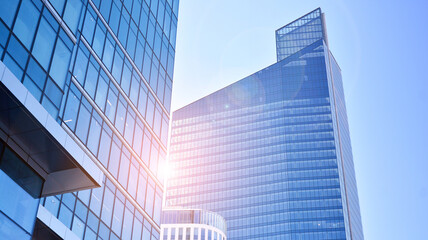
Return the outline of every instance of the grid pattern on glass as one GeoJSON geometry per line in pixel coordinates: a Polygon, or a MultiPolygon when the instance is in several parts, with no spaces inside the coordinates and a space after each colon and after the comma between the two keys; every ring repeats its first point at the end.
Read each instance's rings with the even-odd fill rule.
{"type": "Polygon", "coordinates": [[[325,67],[323,41],[317,41],[301,51],[295,56],[288,58],[207,97],[174,114],[173,129],[171,143],[171,161],[177,174],[168,181],[167,204],[174,206],[194,207],[211,210],[224,216],[228,224],[228,237],[236,239],[255,239],[303,237],[311,234],[318,237],[333,236],[339,239],[345,235],[334,133],[325,67]]]}
{"type": "MultiPolygon", "coordinates": [[[[103,239],[132,239],[150,239],[150,235],[156,235],[159,240],[159,233],[141,213],[126,198],[111,181],[105,179],[104,185],[100,188],[55,196],[52,196],[42,199],[42,205],[69,228],[81,239],[94,239],[97,235],[103,239]]],[[[154,218],[160,219],[160,215],[154,218]]]]}
{"type": "Polygon", "coordinates": [[[281,28],[276,31],[277,56],[277,60],[280,61],[297,52],[318,40],[323,38],[323,27],[321,13],[321,9],[316,9],[316,10],[281,28]]]}
{"type": "Polygon", "coordinates": [[[336,122],[339,132],[340,149],[343,167],[343,180],[344,190],[347,196],[346,200],[349,207],[344,211],[349,211],[348,215],[348,219],[350,226],[349,235],[352,235],[352,239],[364,239],[362,227],[359,203],[355,174],[352,151],[346,108],[343,86],[341,72],[340,68],[331,52],[327,55],[329,58],[329,64],[331,67],[331,72],[330,76],[333,87],[334,94],[331,94],[335,101],[337,120],[336,122]]]}
{"type": "Polygon", "coordinates": [[[88,239],[106,239],[106,232],[113,239],[128,239],[131,219],[146,217],[145,224],[152,224],[148,231],[132,232],[134,240],[141,235],[142,239],[159,239],[160,219],[163,190],[163,180],[159,172],[166,158],[169,117],[175,48],[178,8],[179,0],[10,0],[1,2],[0,15],[0,59],[15,74],[56,120],[71,132],[101,164],[111,179],[106,180],[110,190],[106,186],[89,192],[98,193],[90,201],[99,200],[98,211],[95,201],[88,212],[94,214],[100,220],[99,227],[85,228],[93,218],[78,215],[75,211],[82,208],[80,202],[76,200],[76,208],[61,201],[79,193],[48,197],[60,200],[61,208],[54,214],[77,234],[88,239]],[[101,206],[103,193],[113,196],[104,202],[111,208],[123,214],[124,223],[113,224],[114,218],[108,219],[108,210],[104,215],[101,206]],[[127,192],[122,194],[115,186],[127,192]]]}
{"type": "MultiPolygon", "coordinates": [[[[28,89],[32,94],[53,117],[57,119],[61,106],[61,102],[63,96],[69,62],[71,58],[73,43],[46,7],[40,1],[22,0],[12,0],[7,3],[11,9],[2,7],[0,25],[0,59],[28,89]]],[[[80,11],[76,11],[72,19],[65,21],[70,24],[80,17],[80,11]]],[[[65,7],[70,8],[69,3],[65,7]]]]}
{"type": "Polygon", "coordinates": [[[170,159],[174,174],[167,182],[166,206],[178,206],[211,210],[225,217],[228,225],[228,238],[235,239],[349,239],[351,226],[356,228],[355,239],[362,239],[361,227],[351,222],[359,218],[358,202],[352,163],[352,158],[346,120],[341,82],[340,71],[336,65],[331,72],[329,53],[325,40],[321,11],[318,9],[277,31],[278,62],[256,73],[187,106],[175,112],[173,116],[170,159]],[[333,73],[335,82],[335,93],[331,82],[333,73]],[[347,201],[349,197],[354,198],[354,206],[347,201]]]}

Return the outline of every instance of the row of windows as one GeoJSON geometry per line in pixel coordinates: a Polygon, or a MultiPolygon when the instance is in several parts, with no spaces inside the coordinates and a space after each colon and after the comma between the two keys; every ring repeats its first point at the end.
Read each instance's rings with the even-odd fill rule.
{"type": "MultiPolygon", "coordinates": [[[[174,128],[178,126],[188,125],[191,126],[205,122],[210,122],[214,119],[226,119],[233,118],[237,116],[242,116],[256,114],[262,112],[268,112],[277,110],[282,109],[286,109],[303,108],[309,110],[314,106],[320,106],[325,105],[329,103],[329,98],[315,98],[311,99],[301,99],[284,101],[280,101],[244,107],[226,111],[228,112],[213,113],[200,116],[179,118],[174,117],[172,124],[174,128]]],[[[196,102],[192,104],[196,104],[196,102]]]]}
{"type": "MultiPolygon", "coordinates": [[[[342,206],[342,202],[341,198],[334,198],[332,199],[325,199],[303,200],[297,200],[291,201],[270,203],[269,205],[270,211],[296,211],[306,209],[316,210],[317,209],[326,209],[337,208],[342,206]]],[[[263,206],[253,206],[247,207],[239,207],[235,209],[222,210],[222,215],[229,220],[238,219],[243,215],[247,215],[249,213],[256,212],[260,212],[264,211],[256,208],[263,208],[263,206]]],[[[274,219],[278,219],[279,215],[275,215],[274,219]]]]}
{"type": "MultiPolygon", "coordinates": [[[[332,219],[343,219],[343,214],[341,208],[337,209],[328,209],[300,211],[292,212],[270,213],[264,214],[266,215],[255,214],[250,217],[242,217],[236,220],[230,220],[229,223],[234,226],[240,226],[236,228],[229,228],[230,231],[241,229],[248,229],[252,228],[256,226],[270,226],[281,223],[308,221],[316,219],[315,222],[332,219]]],[[[294,231],[316,229],[320,231],[328,231],[328,228],[316,225],[308,228],[304,225],[298,225],[296,224],[294,229],[290,229],[288,224],[284,224],[283,229],[281,230],[285,231],[294,230],[294,231]]]]}
{"type": "MultiPolygon", "coordinates": [[[[341,194],[340,188],[322,188],[318,189],[308,189],[288,191],[288,189],[283,189],[283,191],[278,193],[272,192],[261,195],[256,194],[248,195],[244,195],[240,198],[232,198],[218,193],[223,193],[222,190],[214,189],[207,193],[199,197],[200,201],[195,203],[196,196],[190,194],[179,196],[168,196],[167,201],[168,206],[187,206],[192,205],[201,206],[205,209],[209,209],[216,212],[216,208],[220,208],[222,210],[248,207],[255,206],[260,206],[261,204],[265,204],[266,211],[268,204],[276,202],[299,201],[318,199],[325,199],[340,198],[341,194]]],[[[331,176],[336,178],[337,176],[331,176]]]]}
{"type": "MultiPolygon", "coordinates": [[[[138,115],[133,109],[130,104],[126,101],[126,97],[121,94],[112,81],[108,78],[103,70],[95,60],[88,52],[84,45],[79,47],[76,58],[76,63],[73,72],[76,79],[107,117],[116,127],[122,136],[124,136],[130,145],[133,145],[133,137],[138,139],[144,124],[139,116],[141,115],[156,135],[160,138],[163,145],[166,146],[168,131],[168,116],[163,112],[158,104],[144,85],[135,84],[133,80],[132,89],[137,94],[130,94],[137,97],[131,97],[138,109],[138,115]]],[[[65,118],[63,120],[70,120],[65,118]]],[[[139,151],[137,146],[137,152],[139,151]]]]}
{"type": "MultiPolygon", "coordinates": [[[[232,169],[254,165],[256,166],[261,164],[257,160],[263,160],[267,164],[275,163],[279,161],[296,162],[318,160],[323,159],[336,158],[335,151],[331,150],[304,151],[300,152],[286,152],[285,147],[268,146],[261,149],[248,149],[244,151],[227,153],[227,154],[210,155],[200,158],[190,159],[184,162],[184,164],[180,161],[172,162],[171,166],[177,171],[189,166],[195,167],[196,166],[203,167],[207,166],[207,169],[212,169],[217,172],[221,169],[218,164],[226,164],[224,163],[233,164],[232,169]]],[[[213,170],[204,170],[209,172],[213,170]]],[[[174,180],[174,177],[170,178],[174,180]]]]}
{"type": "Polygon", "coordinates": [[[287,172],[288,176],[283,176],[279,179],[287,180],[304,178],[310,176],[329,176],[328,169],[333,169],[337,168],[336,160],[326,162],[322,162],[319,164],[313,164],[314,161],[309,161],[305,166],[297,167],[291,167],[287,164],[282,162],[267,163],[260,166],[260,162],[250,165],[245,165],[239,168],[211,170],[204,170],[201,174],[197,174],[185,176],[175,176],[168,180],[169,189],[173,189],[191,187],[198,183],[204,184],[201,190],[206,188],[210,189],[210,184],[214,184],[214,186],[220,186],[226,181],[228,182],[228,186],[232,188],[247,184],[243,181],[240,185],[239,182],[233,183],[229,182],[234,179],[250,179],[254,176],[257,176],[259,180],[267,179],[271,178],[272,180],[280,176],[279,174],[283,172],[287,172]]]}
{"type": "Polygon", "coordinates": [[[225,129],[221,133],[231,128],[230,132],[235,132],[235,129],[237,129],[237,124],[241,125],[250,126],[259,126],[260,122],[271,121],[275,121],[271,124],[279,125],[277,124],[286,125],[298,125],[308,123],[327,122],[331,122],[331,116],[330,112],[319,113],[315,114],[308,114],[295,116],[291,116],[284,114],[284,111],[278,110],[280,111],[269,112],[252,115],[244,116],[238,118],[234,118],[226,120],[220,120],[216,119],[210,123],[206,123],[201,125],[197,125],[190,127],[185,127],[181,128],[177,127],[174,130],[172,137],[180,136],[184,136],[196,131],[197,133],[202,135],[213,134],[217,133],[219,129],[225,129]]]}
{"type": "Polygon", "coordinates": [[[260,185],[266,184],[270,184],[275,181],[280,181],[299,180],[324,178],[337,176],[337,168],[335,165],[334,167],[319,169],[294,171],[292,170],[282,171],[272,171],[268,172],[256,171],[259,169],[254,169],[251,173],[248,171],[239,171],[239,170],[220,176],[216,174],[212,174],[208,176],[203,176],[188,178],[183,178],[176,180],[174,186],[173,184],[167,189],[182,189],[179,193],[193,192],[195,190],[186,190],[186,188],[192,189],[196,186],[199,186],[200,191],[209,191],[213,189],[225,191],[229,189],[231,190],[244,188],[256,183],[260,185]]]}
{"type": "Polygon", "coordinates": [[[283,46],[287,46],[290,40],[295,40],[297,39],[302,40],[310,38],[315,38],[314,35],[317,36],[318,39],[323,37],[322,32],[322,30],[321,19],[315,19],[315,20],[300,27],[287,34],[278,34],[276,40],[277,38],[277,45],[281,44],[283,46]]]}
{"type": "MultiPolygon", "coordinates": [[[[222,155],[220,158],[218,155],[207,156],[203,158],[204,162],[204,166],[208,166],[213,169],[219,169],[217,164],[222,164],[225,168],[229,169],[230,168],[248,165],[244,158],[247,158],[249,162],[253,159],[257,158],[264,162],[272,162],[284,159],[285,155],[281,157],[281,153],[273,155],[273,153],[270,154],[268,159],[267,156],[261,156],[255,152],[248,153],[247,151],[240,151],[238,152],[230,152],[226,155],[222,155]],[[231,166],[230,164],[235,165],[231,166]]],[[[333,140],[334,134],[332,130],[326,130],[328,131],[309,133],[287,134],[283,136],[285,142],[290,144],[295,143],[299,143],[312,142],[333,140]]],[[[200,163],[191,159],[183,160],[185,159],[175,159],[170,157],[173,161],[168,162],[172,168],[178,168],[182,171],[185,171],[185,169],[199,167],[200,163]]],[[[270,133],[271,129],[267,129],[260,131],[262,137],[271,134],[271,135],[276,133],[270,133]]],[[[217,139],[213,139],[214,144],[219,144],[224,143],[221,141],[217,141],[217,139]]],[[[258,138],[257,134],[254,134],[254,138],[258,138]]],[[[281,133],[284,131],[274,131],[281,133]]],[[[247,133],[239,134],[237,135],[239,136],[247,133]]],[[[241,139],[246,139],[246,137],[242,137],[241,139]]],[[[173,152],[170,156],[175,154],[173,152]]],[[[225,139],[224,142],[228,142],[225,139]]],[[[286,149],[283,149],[285,153],[286,149]]],[[[182,174],[180,172],[177,174],[182,174]]]]}
{"type": "Polygon", "coordinates": [[[228,235],[229,235],[230,239],[233,236],[238,239],[244,239],[267,240],[293,240],[297,239],[302,240],[317,240],[321,239],[326,240],[346,240],[345,229],[341,228],[338,228],[320,232],[316,230],[312,231],[299,231],[297,230],[289,232],[281,231],[281,226],[275,226],[276,232],[273,227],[261,227],[255,226],[255,227],[246,231],[230,231],[228,235]]]}
{"type": "MultiPolygon", "coordinates": [[[[218,156],[223,155],[227,155],[236,150],[229,148],[227,144],[226,146],[220,146],[212,148],[206,149],[195,150],[191,150],[179,153],[172,153],[169,160],[174,161],[181,160],[207,157],[214,154],[218,156]]],[[[292,126],[285,126],[286,132],[290,132],[294,133],[297,132],[302,133],[302,132],[325,131],[332,130],[333,126],[331,123],[327,123],[323,124],[314,124],[302,125],[298,127],[292,126]]],[[[245,148],[241,149],[242,155],[248,154],[248,151],[252,151],[252,153],[257,155],[271,153],[280,150],[285,150],[285,144],[280,144],[269,146],[258,140],[259,145],[255,148],[245,148]]],[[[305,154],[305,151],[309,151],[311,149],[306,149],[294,154],[305,154]]]]}
{"type": "Polygon", "coordinates": [[[229,231],[229,238],[243,239],[266,240],[293,240],[297,239],[306,240],[317,240],[321,239],[326,240],[346,240],[345,232],[344,228],[327,229],[321,232],[317,230],[309,231],[305,230],[301,231],[295,230],[287,232],[281,230],[281,225],[273,227],[262,227],[256,226],[246,231],[229,231]]]}
{"type": "MultiPolygon", "coordinates": [[[[71,229],[80,239],[97,239],[97,234],[99,239],[123,239],[142,240],[159,239],[159,234],[156,230],[130,202],[125,197],[108,179],[104,185],[100,188],[55,196],[52,196],[42,199],[42,204],[67,227],[71,229]]],[[[159,226],[160,219],[160,205],[156,206],[154,219],[159,226]]]]}
{"type": "MultiPolygon", "coordinates": [[[[52,116],[56,119],[60,107],[70,58],[73,46],[72,42],[59,25],[58,23],[44,5],[40,1],[23,0],[19,5],[19,1],[12,0],[8,2],[10,9],[2,7],[0,26],[0,51],[1,59],[17,78],[21,80],[34,97],[39,100],[52,116]],[[17,11],[16,18],[14,18],[15,10],[17,11]],[[13,35],[8,29],[13,29],[13,35]],[[2,21],[7,24],[5,26],[2,21]]],[[[65,10],[64,15],[71,15],[65,10]]],[[[67,20],[69,24],[72,20],[67,20]]],[[[70,8],[68,4],[66,9],[70,8]]]]}
{"type": "Polygon", "coordinates": [[[221,120],[217,119],[208,123],[196,124],[186,127],[175,127],[172,133],[172,136],[187,134],[191,132],[196,131],[200,132],[206,130],[211,131],[217,128],[223,128],[226,126],[236,126],[239,122],[239,124],[252,123],[259,122],[265,120],[270,120],[280,118],[283,122],[283,124],[293,124],[293,125],[305,123],[327,121],[331,121],[331,114],[328,112],[324,114],[320,113],[316,114],[295,115],[289,116],[284,109],[272,111],[259,113],[250,115],[248,114],[243,116],[221,120]]]}
{"type": "Polygon", "coordinates": [[[281,37],[279,41],[277,43],[277,48],[284,48],[300,46],[305,46],[301,43],[304,42],[301,40],[310,40],[312,41],[320,39],[323,37],[322,31],[321,27],[311,26],[313,27],[307,27],[304,32],[298,32],[286,35],[281,37]]]}
{"type": "MultiPolygon", "coordinates": [[[[190,191],[185,194],[179,194],[171,196],[168,196],[168,200],[172,202],[177,202],[177,204],[184,204],[195,203],[200,204],[210,202],[221,202],[224,207],[231,207],[232,205],[235,207],[254,206],[254,204],[259,204],[268,202],[294,200],[302,200],[313,199],[328,198],[340,196],[340,192],[337,184],[329,186],[303,187],[299,186],[293,189],[285,187],[278,187],[274,190],[268,191],[258,188],[251,193],[243,191],[251,186],[246,185],[242,188],[210,188],[202,193],[194,193],[190,191]],[[234,190],[239,192],[232,195],[219,195],[218,192],[229,193],[234,190]],[[230,202],[230,205],[225,203],[230,202]],[[322,195],[315,195],[320,194],[322,195]]],[[[263,183],[259,186],[266,187],[267,183],[263,183]]],[[[329,178],[337,178],[337,174],[334,176],[329,176],[329,178]]]]}
{"type": "MultiPolygon", "coordinates": [[[[277,194],[287,191],[313,190],[318,189],[324,189],[337,188],[339,184],[338,174],[330,176],[324,177],[315,177],[308,180],[307,178],[299,179],[282,179],[282,182],[277,182],[273,183],[265,178],[259,182],[257,182],[257,185],[247,179],[243,179],[244,184],[236,188],[222,187],[222,184],[213,184],[210,186],[198,187],[197,189],[191,187],[174,188],[168,189],[167,197],[176,198],[180,196],[190,196],[194,195],[194,198],[198,201],[209,199],[210,195],[221,190],[226,195],[218,197],[232,199],[244,198],[248,196],[267,194],[277,194]]],[[[277,199],[277,195],[273,195],[273,199],[277,199]]]]}
{"type": "MultiPolygon", "coordinates": [[[[199,162],[188,161],[186,165],[185,165],[180,162],[176,162],[170,165],[171,168],[177,170],[167,179],[171,181],[185,177],[190,177],[207,175],[212,174],[219,174],[219,176],[230,175],[229,172],[238,170],[252,172],[259,167],[263,168],[278,169],[286,168],[290,170],[323,168],[331,166],[337,166],[337,160],[332,158],[305,159],[303,160],[287,160],[284,153],[280,154],[276,154],[259,156],[228,160],[232,158],[222,159],[216,159],[216,161],[210,161],[203,164],[206,168],[201,168],[201,163],[199,162]],[[261,162],[263,162],[263,166],[259,166],[261,162]]],[[[170,184],[174,184],[172,181],[170,184]]]]}
{"type": "MultiPolygon", "coordinates": [[[[301,142],[292,142],[290,143],[286,141],[284,136],[277,134],[277,135],[255,138],[243,139],[232,142],[218,142],[217,145],[213,145],[189,149],[186,151],[196,152],[194,154],[186,156],[192,157],[194,155],[203,155],[207,153],[212,154],[218,154],[223,152],[227,152],[236,151],[236,152],[254,148],[254,149],[261,148],[267,145],[280,147],[286,149],[287,152],[298,151],[313,150],[317,149],[321,150],[332,149],[335,147],[334,141],[324,141],[320,140],[301,142]],[[225,144],[224,147],[219,147],[218,144],[225,144]]],[[[172,159],[179,159],[181,155],[185,155],[186,150],[175,152],[176,153],[171,153],[172,159]]]]}
{"type": "MultiPolygon", "coordinates": [[[[275,213],[290,212],[302,212],[306,211],[334,209],[342,209],[341,199],[340,196],[334,196],[330,198],[314,198],[310,200],[301,199],[297,200],[289,201],[268,200],[268,202],[255,204],[241,205],[234,207],[223,205],[222,203],[212,204],[212,202],[210,207],[216,208],[216,211],[220,211],[223,216],[228,219],[229,226],[234,226],[233,222],[230,221],[238,220],[250,217],[261,216],[267,217],[272,216],[272,220],[279,221],[281,217],[280,213],[279,215],[274,215],[275,213]]],[[[209,205],[204,205],[205,208],[209,205]]]]}
{"type": "MultiPolygon", "coordinates": [[[[245,141],[249,139],[264,138],[268,136],[278,135],[286,132],[283,131],[284,127],[276,127],[272,128],[265,129],[258,131],[249,132],[245,132],[234,135],[226,136],[194,142],[185,143],[174,145],[174,150],[170,149],[171,154],[174,154],[177,150],[186,149],[197,148],[215,145],[218,145],[222,143],[230,143],[235,142],[239,140],[245,141]]],[[[334,135],[332,131],[325,131],[323,132],[301,133],[290,134],[286,134],[282,136],[283,140],[287,143],[298,143],[315,141],[330,140],[334,139],[334,135]]],[[[175,164],[179,164],[179,166],[185,166],[186,161],[181,161],[179,162],[175,162],[175,164]]]]}
{"type": "MultiPolygon", "coordinates": [[[[304,122],[299,124],[300,123],[287,124],[291,126],[283,126],[286,124],[287,118],[284,118],[289,114],[285,113],[283,115],[279,115],[279,117],[273,118],[265,118],[261,117],[252,119],[252,118],[246,120],[240,121],[232,119],[230,124],[225,124],[221,121],[217,124],[218,123],[210,124],[206,124],[206,130],[204,125],[200,128],[194,127],[176,128],[172,131],[177,131],[181,134],[174,134],[171,139],[172,143],[178,143],[181,141],[186,141],[203,140],[200,138],[214,137],[218,137],[218,135],[225,135],[225,134],[229,135],[238,133],[247,132],[251,130],[261,131],[258,129],[263,127],[271,129],[277,125],[287,127],[291,127],[300,125],[304,125],[304,122]]],[[[301,116],[308,116],[306,120],[310,120],[311,116],[312,117],[316,118],[317,115],[322,115],[330,113],[330,106],[325,106],[323,107],[317,107],[307,108],[308,112],[300,111],[296,117],[301,116]]],[[[297,113],[297,110],[292,112],[297,113]]]]}

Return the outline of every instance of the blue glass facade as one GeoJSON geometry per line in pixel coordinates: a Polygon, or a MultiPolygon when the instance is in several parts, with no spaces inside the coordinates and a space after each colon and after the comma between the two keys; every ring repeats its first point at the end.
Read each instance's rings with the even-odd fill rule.
{"type": "MultiPolygon", "coordinates": [[[[179,0],[0,0],[0,60],[25,87],[50,115],[99,167],[105,175],[102,186],[91,190],[79,191],[41,198],[40,204],[58,219],[80,239],[159,239],[164,180],[161,171],[166,159],[172,83],[173,76],[178,8],[179,0]]],[[[4,199],[0,194],[0,203],[4,199]]]]}
{"type": "Polygon", "coordinates": [[[356,239],[363,239],[357,192],[340,70],[328,48],[323,16],[319,8],[278,30],[276,34],[278,62],[235,83],[174,112],[173,116],[170,152],[170,163],[173,169],[173,176],[168,179],[166,205],[205,209],[219,213],[227,220],[228,239],[356,239]]]}
{"type": "Polygon", "coordinates": [[[0,200],[0,236],[3,239],[31,239],[31,235],[32,235],[42,187],[44,181],[28,166],[24,162],[13,150],[6,146],[4,142],[0,141],[0,200]]]}

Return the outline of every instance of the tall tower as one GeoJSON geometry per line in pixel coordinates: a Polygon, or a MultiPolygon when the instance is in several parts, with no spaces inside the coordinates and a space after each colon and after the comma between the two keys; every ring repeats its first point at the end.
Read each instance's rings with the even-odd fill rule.
{"type": "Polygon", "coordinates": [[[0,239],[159,239],[164,182],[160,170],[163,166],[166,158],[178,10],[179,0],[0,0],[0,239]]]}
{"type": "Polygon", "coordinates": [[[319,8],[276,31],[277,59],[276,63],[178,110],[173,115],[170,160],[174,173],[167,183],[166,206],[181,206],[185,208],[199,208],[217,212],[226,219],[229,239],[279,239],[283,240],[308,239],[344,239],[363,240],[358,198],[340,68],[329,50],[323,14],[319,8]]]}

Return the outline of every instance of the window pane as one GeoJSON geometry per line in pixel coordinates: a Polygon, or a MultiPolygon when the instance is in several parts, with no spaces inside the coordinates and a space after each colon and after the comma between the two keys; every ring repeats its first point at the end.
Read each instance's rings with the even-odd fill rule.
{"type": "Polygon", "coordinates": [[[70,51],[63,42],[62,40],[58,39],[55,50],[50,71],[50,73],[52,77],[60,88],[62,89],[64,87],[66,75],[69,63],[71,53],[70,52],[70,51]]]}
{"type": "Polygon", "coordinates": [[[75,216],[73,220],[72,232],[73,231],[81,240],[83,237],[85,224],[76,216],[75,216]]]}
{"type": "Polygon", "coordinates": [[[126,108],[122,103],[120,100],[117,109],[115,125],[119,132],[123,135],[124,131],[125,118],[126,114],[126,108]]]}
{"type": "Polygon", "coordinates": [[[85,80],[85,85],[84,87],[87,92],[91,97],[93,99],[94,99],[97,82],[98,76],[98,72],[97,68],[94,67],[92,63],[91,62],[88,66],[88,69],[87,74],[85,80]]]}
{"type": "Polygon", "coordinates": [[[150,215],[148,216],[153,217],[153,212],[154,194],[154,187],[153,187],[149,184],[148,183],[147,191],[147,195],[145,205],[145,211],[150,215]]]}
{"type": "Polygon", "coordinates": [[[125,211],[123,225],[123,231],[121,239],[124,240],[131,240],[132,223],[133,219],[133,214],[127,209],[129,208],[125,208],[125,211]]]}
{"type": "Polygon", "coordinates": [[[108,85],[102,74],[99,76],[97,89],[96,94],[95,101],[100,109],[103,111],[104,111],[105,104],[107,95],[108,85]]]}
{"type": "Polygon", "coordinates": [[[92,189],[91,201],[90,208],[95,214],[95,215],[99,216],[100,215],[101,205],[101,200],[103,196],[103,188],[96,188],[92,189]]]}
{"type": "Polygon", "coordinates": [[[120,167],[119,178],[118,180],[121,185],[126,189],[127,187],[127,182],[129,173],[129,169],[130,161],[125,155],[125,154],[122,153],[122,157],[120,167]]]}
{"type": "Polygon", "coordinates": [[[84,81],[86,72],[86,69],[88,65],[88,57],[84,54],[83,50],[79,48],[79,50],[77,54],[75,64],[73,73],[74,77],[78,80],[81,85],[83,86],[84,81]]]}
{"type": "Polygon", "coordinates": [[[127,142],[131,145],[132,145],[133,136],[134,132],[135,118],[134,119],[135,114],[132,110],[133,109],[130,109],[127,114],[126,122],[125,127],[125,134],[124,136],[127,142]],[[132,113],[130,112],[132,111],[132,113]]]}
{"type": "Polygon", "coordinates": [[[120,236],[121,235],[121,231],[123,216],[124,206],[122,202],[117,198],[116,199],[114,207],[114,212],[113,216],[112,229],[116,234],[120,236]]]}
{"type": "Polygon", "coordinates": [[[113,62],[114,47],[112,43],[108,40],[105,43],[104,51],[102,60],[105,65],[107,68],[107,69],[111,70],[112,60],[113,62]]]}
{"type": "Polygon", "coordinates": [[[67,3],[64,14],[64,16],[63,18],[66,23],[73,33],[76,33],[77,28],[79,19],[80,18],[81,10],[82,5],[81,0],[68,0],[67,3]]]}
{"type": "Polygon", "coordinates": [[[88,133],[90,118],[91,116],[89,111],[82,105],[81,106],[79,111],[78,122],[77,120],[76,134],[83,143],[86,143],[86,140],[88,133]]]}
{"type": "Polygon", "coordinates": [[[77,96],[71,91],[69,91],[69,93],[66,104],[65,109],[64,116],[63,120],[72,131],[74,131],[77,119],[77,114],[80,102],[77,96]]]}
{"type": "Polygon", "coordinates": [[[134,221],[132,235],[132,240],[139,240],[141,239],[142,223],[136,219],[134,221]]]}
{"type": "Polygon", "coordinates": [[[51,215],[57,216],[59,207],[59,203],[60,203],[58,199],[54,196],[50,196],[46,198],[45,205],[44,205],[46,209],[47,209],[53,214],[51,215]]]}
{"type": "Polygon", "coordinates": [[[114,198],[114,194],[107,188],[105,188],[105,192],[104,199],[102,207],[101,221],[102,220],[108,225],[106,226],[110,226],[112,216],[113,204],[114,198]]]}
{"type": "Polygon", "coordinates": [[[66,227],[70,228],[71,226],[72,217],[73,215],[71,211],[63,204],[61,204],[60,212],[58,218],[66,227]]]}
{"type": "Polygon", "coordinates": [[[111,174],[117,179],[118,171],[120,156],[120,149],[117,145],[113,143],[111,147],[111,153],[110,155],[108,169],[111,174]]]}
{"type": "Polygon", "coordinates": [[[0,9],[0,18],[10,27],[12,23],[14,16],[15,15],[17,6],[18,6],[19,0],[0,0],[0,6],[2,6],[0,9]]]}
{"type": "Polygon", "coordinates": [[[27,48],[29,50],[33,39],[39,16],[39,12],[32,2],[29,0],[24,0],[21,4],[16,22],[13,31],[27,48]]]}
{"type": "Polygon", "coordinates": [[[6,239],[15,239],[30,240],[30,235],[29,235],[21,228],[7,217],[1,212],[0,213],[0,223],[2,227],[0,229],[0,236],[2,236],[6,239]]]}
{"type": "Polygon", "coordinates": [[[89,9],[88,9],[86,13],[85,21],[84,24],[82,33],[86,40],[90,43],[92,42],[92,40],[94,32],[95,24],[96,22],[94,17],[90,14],[89,9]]]}
{"type": "Polygon", "coordinates": [[[155,198],[154,213],[153,218],[156,223],[160,226],[161,222],[161,217],[162,199],[161,195],[157,194],[156,193],[155,198]]]}
{"type": "Polygon", "coordinates": [[[63,11],[65,0],[49,0],[49,1],[59,14],[60,15],[62,15],[62,11],[63,11]]]}
{"type": "Polygon", "coordinates": [[[94,40],[92,45],[93,49],[98,56],[100,58],[101,58],[103,50],[105,38],[106,37],[105,32],[105,31],[100,23],[98,23],[95,32],[94,40]]]}
{"type": "Polygon", "coordinates": [[[109,151],[110,150],[111,138],[104,129],[102,132],[100,143],[100,147],[98,155],[98,160],[102,163],[104,167],[107,167],[108,163],[109,151]]]}
{"type": "MultiPolygon", "coordinates": [[[[39,204],[39,199],[33,197],[19,185],[14,181],[12,177],[5,173],[4,168],[5,163],[3,161],[2,166],[3,170],[0,170],[0,194],[1,198],[0,203],[0,213],[2,212],[18,223],[22,227],[28,232],[32,232],[34,222],[36,217],[37,211],[37,207],[39,204]]],[[[19,159],[12,159],[11,164],[6,165],[13,165],[17,161],[24,163],[19,159]]],[[[14,153],[7,149],[9,153],[7,158],[14,157],[14,153]]],[[[15,166],[6,166],[9,168],[15,166]]],[[[6,151],[4,155],[6,156],[6,151]]],[[[17,169],[13,169],[14,171],[17,169]]]]}
{"type": "Polygon", "coordinates": [[[109,90],[108,96],[105,113],[106,115],[110,120],[113,124],[115,115],[116,110],[117,100],[117,96],[112,89],[111,87],[109,90]]]}
{"type": "Polygon", "coordinates": [[[42,18],[37,34],[33,49],[33,54],[45,70],[48,69],[49,64],[51,57],[51,56],[55,41],[55,36],[56,36],[55,32],[49,24],[44,18],[42,18]]]}
{"type": "Polygon", "coordinates": [[[131,163],[130,172],[128,186],[128,192],[135,200],[137,187],[138,172],[137,168],[132,164],[131,163]]]}
{"type": "Polygon", "coordinates": [[[139,174],[138,184],[137,201],[140,206],[144,208],[145,196],[147,183],[145,175],[139,174]]]}
{"type": "Polygon", "coordinates": [[[101,125],[93,116],[92,119],[89,134],[88,141],[87,145],[89,149],[94,155],[97,153],[101,130],[101,125]]]}

